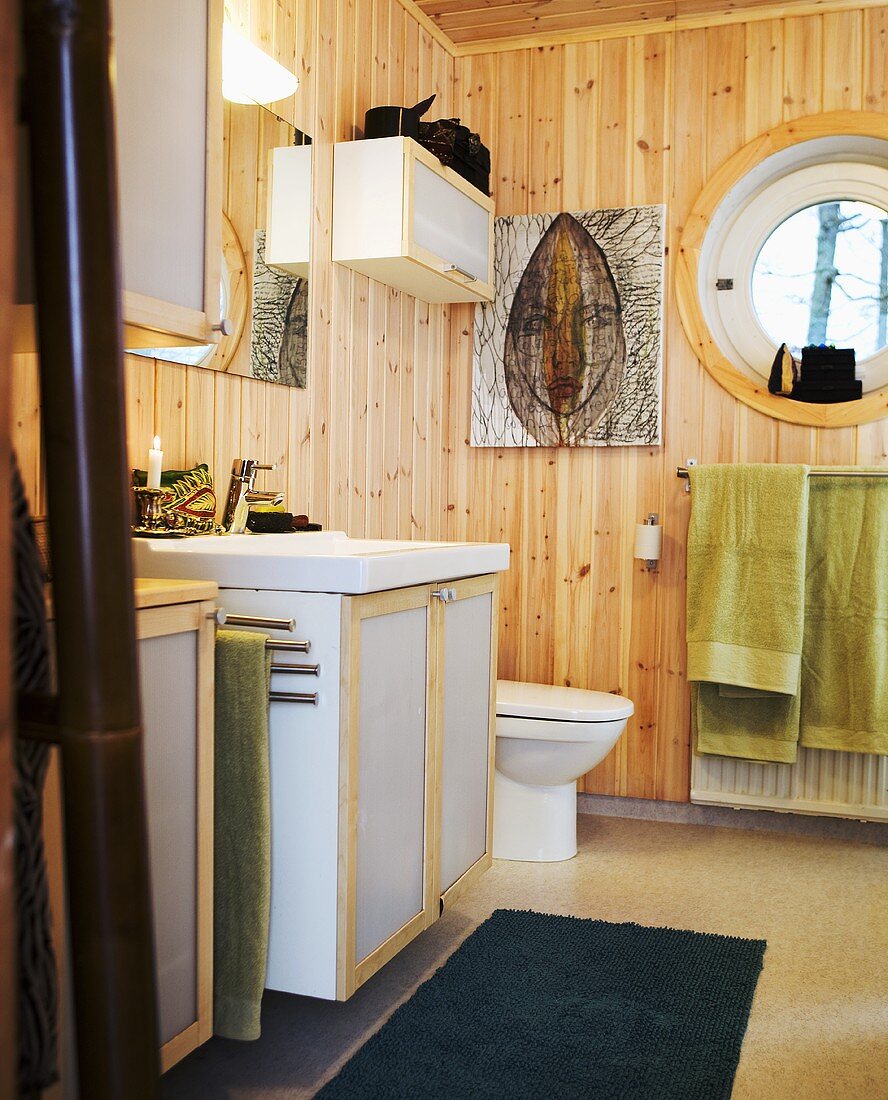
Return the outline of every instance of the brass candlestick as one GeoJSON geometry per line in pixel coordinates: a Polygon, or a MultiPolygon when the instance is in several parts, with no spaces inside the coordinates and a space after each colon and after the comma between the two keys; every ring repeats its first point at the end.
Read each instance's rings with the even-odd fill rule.
{"type": "Polygon", "coordinates": [[[152,536],[168,536],[170,532],[161,506],[161,502],[165,494],[165,490],[158,488],[150,488],[142,486],[134,486],[133,490],[135,494],[138,510],[138,522],[133,530],[135,535],[152,536]]]}

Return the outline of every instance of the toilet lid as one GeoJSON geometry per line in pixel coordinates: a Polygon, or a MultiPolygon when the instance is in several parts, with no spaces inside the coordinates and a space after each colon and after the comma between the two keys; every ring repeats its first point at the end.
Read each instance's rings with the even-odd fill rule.
{"type": "Polygon", "coordinates": [[[496,712],[498,716],[519,717],[578,722],[602,722],[628,718],[634,711],[633,703],[623,697],[606,692],[504,680],[498,680],[497,686],[496,712]]]}

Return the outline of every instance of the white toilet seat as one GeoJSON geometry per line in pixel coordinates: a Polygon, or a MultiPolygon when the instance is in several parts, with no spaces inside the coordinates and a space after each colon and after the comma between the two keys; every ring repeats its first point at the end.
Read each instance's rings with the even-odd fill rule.
{"type": "Polygon", "coordinates": [[[610,736],[615,723],[619,726],[625,725],[625,719],[598,722],[558,720],[549,718],[508,716],[497,714],[496,723],[497,736],[508,738],[531,739],[544,741],[581,742],[599,742],[607,740],[610,736]]]}
{"type": "Polygon", "coordinates": [[[553,685],[547,685],[505,680],[497,680],[496,709],[497,716],[521,718],[546,719],[559,722],[585,723],[606,722],[628,718],[634,711],[633,703],[621,696],[605,692],[553,685]]]}
{"type": "Polygon", "coordinates": [[[494,815],[494,858],[539,862],[560,861],[576,855],[576,780],[603,759],[618,741],[635,706],[629,699],[604,692],[502,680],[497,682],[496,719],[496,761],[494,815]]]}

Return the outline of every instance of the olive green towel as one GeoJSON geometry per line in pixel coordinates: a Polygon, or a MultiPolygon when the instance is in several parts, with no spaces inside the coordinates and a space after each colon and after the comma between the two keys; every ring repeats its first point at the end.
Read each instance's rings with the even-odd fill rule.
{"type": "Polygon", "coordinates": [[[688,677],[692,684],[693,722],[698,751],[765,761],[793,762],[796,757],[799,728],[799,685],[804,628],[804,596],[808,493],[808,467],[801,465],[730,464],[691,468],[692,508],[688,539],[688,677]],[[721,693],[720,684],[748,690],[742,697],[721,693]]]}
{"type": "Polygon", "coordinates": [[[807,584],[801,702],[801,743],[806,747],[888,755],[888,478],[841,478],[819,477],[811,479],[807,557],[807,584]]]}
{"type": "Polygon", "coordinates": [[[270,896],[270,818],[268,716],[270,661],[265,635],[245,631],[219,630],[216,638],[215,693],[214,1033],[233,1039],[257,1039],[260,1033],[260,1009],[266,974],[270,896]]]}

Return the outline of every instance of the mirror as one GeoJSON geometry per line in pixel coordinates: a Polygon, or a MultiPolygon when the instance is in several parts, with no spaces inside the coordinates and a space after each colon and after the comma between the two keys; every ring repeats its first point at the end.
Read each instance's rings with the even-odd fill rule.
{"type": "Polygon", "coordinates": [[[173,363],[192,365],[301,388],[307,386],[309,309],[309,277],[311,189],[311,140],[297,129],[293,146],[268,150],[269,226],[256,229],[251,241],[242,241],[228,215],[223,215],[223,258],[220,291],[221,313],[226,325],[218,343],[190,346],[127,349],[135,354],[173,363]]]}

